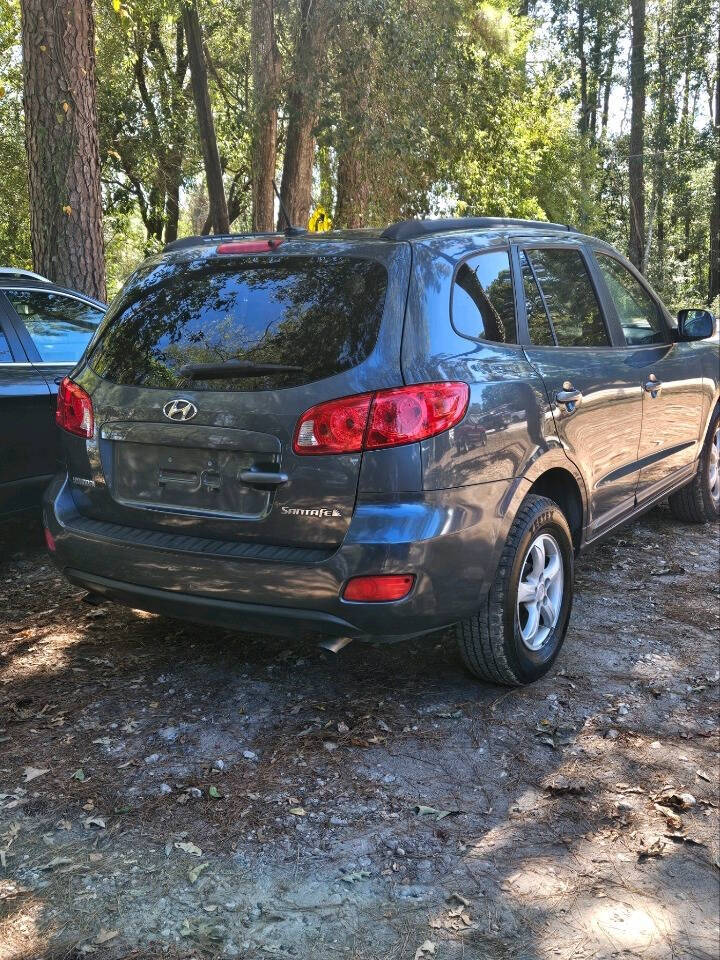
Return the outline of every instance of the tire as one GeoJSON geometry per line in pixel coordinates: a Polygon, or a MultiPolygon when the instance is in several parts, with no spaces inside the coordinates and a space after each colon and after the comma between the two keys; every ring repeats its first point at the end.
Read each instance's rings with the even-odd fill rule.
{"type": "Polygon", "coordinates": [[[572,605],[574,552],[571,533],[565,515],[555,502],[545,497],[530,494],[522,504],[509,532],[494,581],[477,614],[458,623],[457,633],[460,652],[465,665],[479,679],[509,686],[520,686],[533,682],[548,672],[559,653],[566,635],[572,605]],[[547,591],[545,605],[554,590],[554,626],[548,608],[544,605],[537,632],[533,638],[530,609],[539,605],[535,598],[527,604],[517,602],[521,579],[524,593],[530,590],[541,566],[547,591]],[[559,556],[563,564],[548,588],[544,573],[554,569],[554,556],[559,556]],[[556,587],[560,582],[563,593],[558,597],[556,587]]]}
{"type": "Polygon", "coordinates": [[[676,519],[689,523],[707,523],[720,519],[720,464],[718,460],[720,453],[720,406],[717,406],[712,418],[699,460],[698,470],[693,480],[687,485],[669,496],[669,504],[671,512],[676,519]]]}

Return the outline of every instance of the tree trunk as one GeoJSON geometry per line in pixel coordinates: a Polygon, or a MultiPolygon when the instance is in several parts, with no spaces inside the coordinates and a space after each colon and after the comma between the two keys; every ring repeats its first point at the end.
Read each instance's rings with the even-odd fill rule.
{"type": "Polygon", "coordinates": [[[337,198],[334,225],[343,228],[355,228],[367,226],[370,191],[363,149],[360,143],[352,143],[338,156],[337,189],[337,198]]]}
{"type": "Polygon", "coordinates": [[[607,133],[607,129],[609,117],[609,106],[611,93],[613,82],[613,75],[619,37],[619,32],[616,28],[612,33],[609,47],[607,65],[604,77],[604,85],[603,104],[601,126],[601,138],[605,139],[607,133]]]}
{"type": "Polygon", "coordinates": [[[645,0],[631,0],[631,68],[630,75],[631,97],[631,122],[629,152],[629,184],[630,228],[628,253],[630,261],[641,270],[644,254],[645,236],[644,150],[644,129],[646,90],[645,53],[645,0]]]}
{"type": "Polygon", "coordinates": [[[322,16],[326,11],[320,0],[300,0],[300,24],[293,66],[293,83],[290,93],[288,107],[289,118],[283,166],[281,189],[282,203],[292,223],[286,225],[282,207],[278,219],[278,228],[291,225],[306,226],[310,212],[314,145],[313,131],[316,123],[316,98],[324,60],[320,47],[321,30],[328,27],[322,16]]]}
{"type": "Polygon", "coordinates": [[[715,108],[714,123],[716,158],[714,176],[714,195],[710,221],[709,281],[708,300],[711,304],[720,294],[720,30],[719,32],[717,50],[717,64],[715,86],[715,108]]]}
{"type": "Polygon", "coordinates": [[[186,3],[183,8],[183,17],[190,67],[192,88],[196,111],[198,130],[203,156],[210,207],[210,216],[215,234],[227,234],[229,230],[229,220],[222,173],[210,99],[207,76],[207,67],[204,53],[201,28],[195,0],[191,3],[186,3]]]}
{"type": "Polygon", "coordinates": [[[254,116],[252,146],[252,228],[257,231],[272,231],[274,227],[274,199],[273,180],[275,176],[277,143],[277,101],[279,74],[279,60],[275,36],[274,0],[252,0],[251,21],[251,46],[254,99],[254,116]]]}
{"type": "Polygon", "coordinates": [[[585,50],[585,10],[583,0],[578,0],[577,12],[578,22],[577,40],[578,50],[577,50],[580,68],[580,79],[581,111],[579,125],[580,133],[587,133],[589,118],[588,95],[587,60],[585,50]]]}
{"type": "Polygon", "coordinates": [[[106,297],[97,119],[93,13],[90,0],[67,0],[62,5],[50,0],[22,0],[22,29],[26,142],[28,160],[32,250],[35,269],[57,283],[77,289],[102,300],[106,297]]]}

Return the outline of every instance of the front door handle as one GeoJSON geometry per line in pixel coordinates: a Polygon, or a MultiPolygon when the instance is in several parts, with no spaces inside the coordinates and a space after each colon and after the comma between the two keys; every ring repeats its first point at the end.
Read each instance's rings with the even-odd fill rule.
{"type": "Polygon", "coordinates": [[[564,381],[562,389],[555,394],[555,398],[558,403],[565,405],[569,412],[572,412],[581,401],[583,396],[582,391],[573,387],[572,382],[564,381]]]}
{"type": "Polygon", "coordinates": [[[238,477],[240,481],[249,485],[264,488],[269,488],[277,486],[287,482],[289,478],[286,473],[254,470],[243,470],[238,477]]]}
{"type": "Polygon", "coordinates": [[[658,381],[655,375],[651,374],[648,379],[643,385],[644,390],[648,393],[650,393],[653,399],[662,388],[662,383],[658,381]]]}

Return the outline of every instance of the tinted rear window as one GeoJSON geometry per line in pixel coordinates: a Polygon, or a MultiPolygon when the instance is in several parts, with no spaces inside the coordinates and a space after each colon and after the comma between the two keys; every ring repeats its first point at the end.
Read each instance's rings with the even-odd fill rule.
{"type": "Polygon", "coordinates": [[[110,310],[101,335],[90,356],[90,364],[99,375],[115,383],[160,388],[184,387],[203,390],[267,390],[313,382],[359,365],[374,348],[383,312],[388,278],[386,268],[377,261],[345,257],[260,257],[203,261],[201,268],[165,262],[131,285],[110,310]],[[217,363],[229,360],[299,366],[303,372],[229,379],[189,380],[179,373],[184,364],[217,363]]]}

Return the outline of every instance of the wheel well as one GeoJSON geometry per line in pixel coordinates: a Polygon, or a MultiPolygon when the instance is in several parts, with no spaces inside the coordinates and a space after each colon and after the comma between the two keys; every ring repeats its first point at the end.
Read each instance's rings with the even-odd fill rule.
{"type": "Polygon", "coordinates": [[[561,468],[554,468],[547,471],[534,481],[529,492],[535,494],[545,496],[556,502],[564,513],[570,527],[576,551],[580,546],[583,524],[583,501],[581,491],[576,478],[568,471],[561,468]]]}

